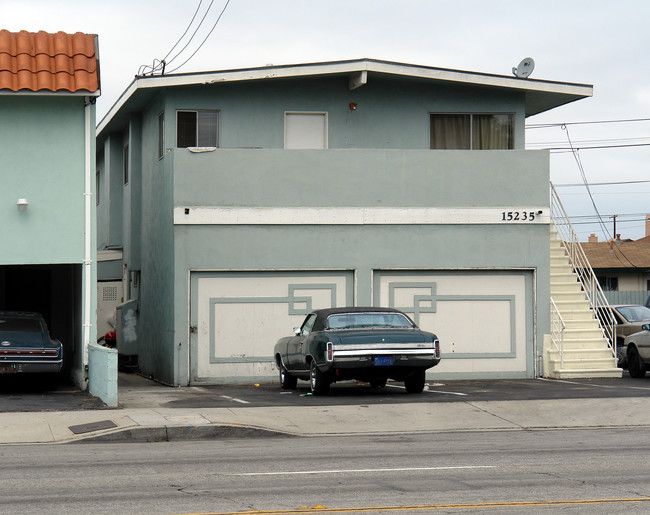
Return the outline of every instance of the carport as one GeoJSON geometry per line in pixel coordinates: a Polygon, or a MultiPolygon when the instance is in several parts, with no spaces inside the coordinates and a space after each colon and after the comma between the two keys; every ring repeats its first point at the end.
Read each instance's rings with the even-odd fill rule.
{"type": "Polygon", "coordinates": [[[25,311],[38,312],[42,314],[48,326],[51,336],[63,342],[64,356],[64,367],[61,380],[68,380],[73,369],[81,367],[82,357],[82,307],[82,264],[50,264],[48,265],[8,265],[0,266],[0,310],[25,311]]]}

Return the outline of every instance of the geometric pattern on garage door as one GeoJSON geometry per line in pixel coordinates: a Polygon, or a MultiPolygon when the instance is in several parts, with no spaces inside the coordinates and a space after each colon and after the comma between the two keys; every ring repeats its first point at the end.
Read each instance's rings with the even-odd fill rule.
{"type": "Polygon", "coordinates": [[[192,292],[191,325],[197,326],[196,337],[191,338],[191,352],[192,374],[194,378],[220,377],[224,375],[248,376],[256,374],[255,369],[245,364],[273,363],[272,351],[275,341],[282,336],[291,335],[291,328],[300,325],[306,314],[315,309],[353,304],[353,273],[349,271],[289,271],[285,272],[192,272],[191,286],[192,292]]]}
{"type": "Polygon", "coordinates": [[[532,294],[531,281],[532,273],[519,271],[477,272],[390,271],[375,270],[373,284],[375,305],[394,307],[408,313],[420,327],[435,333],[440,338],[443,361],[434,371],[463,374],[500,373],[521,375],[533,367],[532,294]]]}

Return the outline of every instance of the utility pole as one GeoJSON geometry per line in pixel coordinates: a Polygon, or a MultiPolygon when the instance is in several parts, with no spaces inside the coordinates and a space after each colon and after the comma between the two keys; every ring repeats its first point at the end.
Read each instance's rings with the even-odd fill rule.
{"type": "Polygon", "coordinates": [[[612,215],[613,221],[613,237],[616,241],[617,236],[616,229],[616,219],[618,215],[612,215]]]}

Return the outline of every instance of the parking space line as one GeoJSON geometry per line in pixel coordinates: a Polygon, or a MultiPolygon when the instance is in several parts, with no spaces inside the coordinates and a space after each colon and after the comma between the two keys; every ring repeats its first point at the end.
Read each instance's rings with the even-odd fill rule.
{"type": "MultiPolygon", "coordinates": [[[[425,389],[423,390],[424,392],[437,393],[453,395],[462,396],[467,396],[467,394],[459,392],[453,392],[436,390],[432,390],[428,388],[428,385],[425,385],[425,389]]],[[[403,389],[405,388],[404,386],[388,384],[387,387],[399,388],[403,389]]]]}
{"type": "Polygon", "coordinates": [[[572,381],[557,379],[538,378],[538,379],[549,382],[557,382],[576,385],[581,386],[588,386],[598,388],[605,388],[609,389],[616,388],[632,389],[639,390],[650,390],[650,387],[640,387],[619,385],[603,385],[584,383],[572,381]]]}
{"type": "Polygon", "coordinates": [[[250,402],[248,401],[223,395],[221,397],[231,401],[236,402],[243,404],[250,404],[250,402]]]}

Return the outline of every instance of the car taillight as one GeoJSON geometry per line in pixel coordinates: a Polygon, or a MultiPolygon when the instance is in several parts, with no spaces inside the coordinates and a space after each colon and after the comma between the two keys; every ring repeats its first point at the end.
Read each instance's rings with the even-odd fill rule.
{"type": "Polygon", "coordinates": [[[332,362],[333,360],[333,343],[331,342],[327,342],[326,353],[326,359],[328,362],[332,362]]]}
{"type": "Polygon", "coordinates": [[[440,353],[439,340],[435,339],[437,340],[434,340],[434,348],[435,358],[438,359],[440,358],[440,353]]]}

